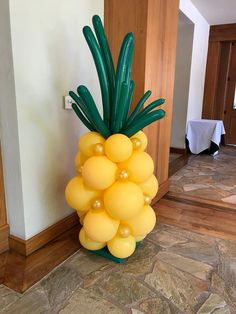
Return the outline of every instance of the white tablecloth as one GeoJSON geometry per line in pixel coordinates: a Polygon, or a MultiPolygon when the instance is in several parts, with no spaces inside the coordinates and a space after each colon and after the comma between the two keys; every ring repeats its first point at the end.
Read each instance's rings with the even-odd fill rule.
{"type": "Polygon", "coordinates": [[[211,144],[211,141],[215,143],[218,147],[221,141],[221,136],[226,133],[225,132],[223,121],[219,120],[213,120],[201,119],[199,120],[192,120],[188,121],[187,128],[187,134],[186,136],[189,142],[189,147],[190,151],[194,154],[198,154],[203,151],[209,148],[211,144]]]}

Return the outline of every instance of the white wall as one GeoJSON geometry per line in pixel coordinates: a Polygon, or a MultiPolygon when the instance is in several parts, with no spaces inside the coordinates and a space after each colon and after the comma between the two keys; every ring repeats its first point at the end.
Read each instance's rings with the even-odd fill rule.
{"type": "Polygon", "coordinates": [[[174,92],[173,103],[173,112],[171,134],[171,147],[181,148],[185,148],[185,141],[186,125],[188,105],[191,64],[192,54],[193,38],[194,26],[180,11],[179,18],[178,30],[177,41],[176,62],[175,75],[174,92]]]}
{"type": "Polygon", "coordinates": [[[203,101],[204,84],[205,80],[205,74],[207,55],[208,47],[209,29],[209,25],[190,0],[180,0],[180,9],[194,24],[194,36],[193,41],[192,60],[190,77],[189,94],[188,109],[187,116],[187,120],[196,119],[201,118],[203,101]]]}
{"type": "Polygon", "coordinates": [[[16,107],[14,79],[12,56],[10,25],[9,6],[8,0],[1,0],[0,3],[0,132],[3,163],[4,180],[6,199],[6,206],[8,209],[8,222],[11,226],[11,230],[14,230],[16,235],[24,238],[25,232],[25,225],[22,192],[22,187],[20,165],[19,138],[18,135],[18,125],[16,107]]]}
{"type": "MultiPolygon", "coordinates": [[[[103,0],[10,0],[10,15],[16,99],[20,155],[20,161],[24,208],[24,227],[10,223],[11,234],[27,239],[31,237],[69,214],[73,211],[66,205],[64,197],[64,188],[69,179],[74,173],[74,156],[76,152],[78,139],[85,129],[72,111],[63,109],[62,98],[70,89],[74,89],[80,84],[88,85],[96,100],[100,100],[100,94],[97,77],[91,56],[82,34],[82,27],[87,24],[91,24],[91,19],[94,14],[98,14],[103,18],[103,0]]],[[[9,215],[16,214],[17,209],[12,206],[8,206],[9,215]]]]}
{"type": "MultiPolygon", "coordinates": [[[[173,107],[172,130],[171,145],[172,147],[183,148],[185,147],[185,140],[186,124],[188,120],[196,119],[200,119],[202,115],[203,96],[204,90],[205,75],[208,47],[209,25],[190,0],[180,0],[180,11],[193,23],[194,27],[192,51],[190,76],[189,81],[189,86],[186,83],[186,75],[189,75],[189,70],[187,62],[190,60],[186,58],[186,65],[182,62],[188,53],[188,50],[184,51],[184,47],[181,47],[178,43],[177,50],[176,71],[173,107]],[[181,74],[179,76],[180,67],[183,69],[182,77],[181,79],[181,74]],[[188,101],[186,97],[186,91],[189,87],[188,95],[188,101]],[[187,112],[186,109],[186,100],[187,102],[187,112]],[[180,59],[177,58],[181,55],[180,59]]],[[[190,37],[186,37],[186,41],[183,37],[177,39],[182,41],[182,45],[187,45],[190,37]]]]}

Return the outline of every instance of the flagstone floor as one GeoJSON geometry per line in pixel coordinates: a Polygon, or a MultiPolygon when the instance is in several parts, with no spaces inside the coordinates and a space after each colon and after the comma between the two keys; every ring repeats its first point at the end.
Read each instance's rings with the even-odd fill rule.
{"type": "Polygon", "coordinates": [[[227,146],[225,147],[220,147],[219,154],[214,157],[207,155],[198,155],[194,158],[190,158],[187,165],[174,174],[170,179],[170,191],[184,195],[189,195],[211,200],[224,202],[234,204],[236,205],[236,147],[227,146]]]}
{"type": "Polygon", "coordinates": [[[222,314],[236,314],[236,243],[201,235],[171,226],[159,224],[128,261],[122,264],[118,264],[83,250],[77,252],[28,291],[21,295],[3,286],[0,286],[0,313],[21,314],[53,313],[72,314],[117,314],[122,313],[143,314],[177,314],[190,313],[205,314],[209,313],[222,314]]]}

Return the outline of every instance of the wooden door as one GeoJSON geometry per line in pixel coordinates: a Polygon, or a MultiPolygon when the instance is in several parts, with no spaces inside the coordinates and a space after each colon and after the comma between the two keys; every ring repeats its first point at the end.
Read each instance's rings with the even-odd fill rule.
{"type": "Polygon", "coordinates": [[[132,76],[135,82],[134,104],[148,89],[152,89],[152,95],[150,101],[161,97],[167,99],[163,108],[166,112],[165,118],[146,127],[145,131],[148,136],[149,141],[148,150],[155,162],[155,173],[158,179],[160,187],[156,200],[160,199],[164,194],[168,192],[168,178],[169,158],[170,136],[175,68],[178,21],[179,5],[179,0],[105,0],[105,27],[112,52],[116,60],[122,39],[127,32],[133,32],[135,37],[135,46],[133,70],[132,76]]]}
{"type": "Polygon", "coordinates": [[[235,144],[236,146],[236,42],[235,42],[231,44],[231,55],[229,68],[228,81],[226,95],[226,101],[224,115],[224,122],[226,133],[226,144],[235,144]]]}

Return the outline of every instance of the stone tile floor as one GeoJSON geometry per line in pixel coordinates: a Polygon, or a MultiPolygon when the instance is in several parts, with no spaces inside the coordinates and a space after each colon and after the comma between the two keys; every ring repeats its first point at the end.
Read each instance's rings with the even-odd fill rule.
{"type": "Polygon", "coordinates": [[[236,204],[236,147],[228,146],[220,147],[219,154],[214,157],[207,155],[198,155],[194,158],[190,158],[188,164],[173,175],[170,179],[170,191],[172,192],[195,196],[216,201],[222,201],[227,203],[236,204]]]}
{"type": "Polygon", "coordinates": [[[71,314],[75,313],[84,314],[117,314],[121,313],[142,314],[173,314],[190,313],[205,314],[209,313],[222,314],[236,314],[236,243],[202,235],[171,226],[159,224],[128,261],[122,264],[118,264],[83,250],[77,252],[47,276],[22,295],[0,285],[0,313],[21,314],[54,313],[71,314]]]}

